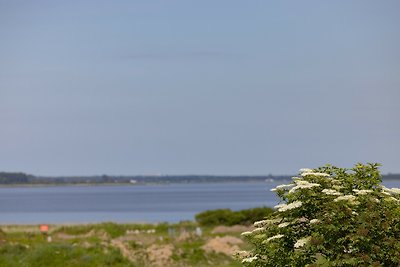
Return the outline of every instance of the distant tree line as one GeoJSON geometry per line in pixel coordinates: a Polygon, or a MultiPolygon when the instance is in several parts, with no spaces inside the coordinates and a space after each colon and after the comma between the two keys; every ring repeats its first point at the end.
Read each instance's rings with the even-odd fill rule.
{"type": "Polygon", "coordinates": [[[24,173],[18,172],[0,172],[0,184],[24,184],[32,182],[35,178],[33,175],[28,175],[24,173]]]}
{"type": "Polygon", "coordinates": [[[390,173],[382,176],[383,180],[400,180],[400,174],[392,174],[390,173]]]}
{"type": "MultiPolygon", "coordinates": [[[[74,176],[52,177],[35,176],[19,172],[0,172],[0,184],[107,184],[116,183],[139,184],[156,184],[179,183],[207,183],[230,182],[250,182],[273,181],[290,181],[292,176],[288,175],[282,175],[278,176],[272,175],[261,176],[263,175],[253,176],[249,175],[245,176],[199,175],[159,175],[149,176],[145,175],[125,176],[102,175],[94,176],[74,176]]],[[[388,174],[383,176],[383,180],[400,180],[400,174],[388,174]]]]}

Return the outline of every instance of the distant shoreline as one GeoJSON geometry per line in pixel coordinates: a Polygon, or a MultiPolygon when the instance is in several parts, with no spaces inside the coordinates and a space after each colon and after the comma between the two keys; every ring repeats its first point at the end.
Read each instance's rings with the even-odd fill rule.
{"type": "Polygon", "coordinates": [[[148,183],[134,183],[136,184],[128,183],[39,183],[33,183],[17,184],[19,183],[13,184],[0,184],[0,188],[7,188],[26,187],[30,188],[31,187],[60,187],[69,186],[74,187],[74,186],[78,187],[107,186],[148,186],[165,185],[165,186],[177,184],[219,184],[224,183],[228,184],[237,183],[272,183],[289,181],[290,180],[267,181],[258,180],[254,181],[244,181],[238,180],[240,181],[218,181],[196,182],[170,182],[148,183]]]}
{"type": "MultiPolygon", "coordinates": [[[[0,187],[14,187],[16,186],[27,187],[59,186],[82,186],[105,185],[145,185],[178,184],[205,183],[233,183],[238,182],[242,183],[253,182],[279,182],[283,183],[292,181],[293,175],[236,175],[238,176],[230,175],[154,175],[150,176],[146,175],[119,176],[113,175],[81,176],[67,176],[51,177],[37,176],[20,172],[0,172],[0,187]]],[[[383,181],[400,181],[400,174],[387,174],[382,176],[383,181]]]]}
{"type": "MultiPolygon", "coordinates": [[[[227,183],[227,184],[236,183],[280,183],[289,182],[293,180],[285,176],[285,178],[281,178],[253,179],[218,179],[194,180],[175,180],[153,181],[144,181],[132,183],[133,182],[83,182],[79,183],[69,182],[48,182],[38,183],[34,182],[30,183],[0,183],[0,188],[32,187],[49,187],[74,186],[81,187],[88,186],[86,187],[95,186],[140,186],[147,185],[145,186],[159,185],[182,184],[204,184],[227,183]]],[[[383,182],[388,181],[400,181],[400,174],[399,177],[384,177],[382,180],[383,182]]]]}

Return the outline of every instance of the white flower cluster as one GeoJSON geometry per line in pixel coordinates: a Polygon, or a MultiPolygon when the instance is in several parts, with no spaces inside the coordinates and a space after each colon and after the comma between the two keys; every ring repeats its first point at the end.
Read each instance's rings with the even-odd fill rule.
{"type": "Polygon", "coordinates": [[[315,183],[311,183],[307,181],[301,180],[295,180],[296,186],[289,190],[289,193],[292,193],[299,189],[306,189],[321,186],[320,184],[315,183]]]}
{"type": "Polygon", "coordinates": [[[337,191],[332,189],[323,189],[322,192],[328,195],[337,195],[339,196],[343,194],[337,191]]]}
{"type": "Polygon", "coordinates": [[[276,223],[281,221],[281,219],[279,218],[275,219],[271,219],[267,220],[256,221],[254,224],[255,227],[261,227],[276,223]]]}
{"type": "Polygon", "coordinates": [[[353,189],[352,191],[356,193],[358,195],[365,195],[369,193],[371,193],[374,191],[372,190],[363,190],[353,189]]]}
{"type": "Polygon", "coordinates": [[[284,185],[279,185],[276,187],[270,190],[270,191],[274,191],[273,192],[278,190],[281,189],[285,189],[290,188],[294,186],[294,184],[282,184],[284,185]]]}
{"type": "Polygon", "coordinates": [[[267,229],[263,228],[265,227],[261,227],[257,228],[251,231],[246,231],[240,234],[243,236],[248,236],[250,235],[259,233],[267,229]]]}
{"type": "Polygon", "coordinates": [[[320,186],[320,184],[315,183],[311,183],[305,180],[296,180],[295,182],[296,186],[311,186],[309,185],[316,186],[320,186]]]}
{"type": "Polygon", "coordinates": [[[319,173],[314,173],[315,176],[329,177],[331,175],[326,173],[321,173],[317,172],[319,173]]]}
{"type": "Polygon", "coordinates": [[[400,200],[396,198],[391,196],[391,197],[388,198],[389,201],[394,201],[398,203],[400,203],[400,200]]]}
{"type": "Polygon", "coordinates": [[[380,200],[376,198],[371,199],[377,203],[380,203],[380,200]]]}
{"type": "Polygon", "coordinates": [[[259,233],[265,230],[265,228],[261,227],[259,228],[257,228],[251,231],[252,235],[253,234],[259,233]]]}
{"type": "Polygon", "coordinates": [[[340,196],[333,200],[336,202],[341,201],[349,201],[351,203],[355,203],[356,197],[352,195],[343,195],[345,196],[340,196]]]}
{"type": "Polygon", "coordinates": [[[299,239],[294,245],[294,248],[300,248],[307,244],[308,240],[309,242],[310,237],[306,237],[306,238],[299,239]]]}
{"type": "Polygon", "coordinates": [[[244,236],[248,236],[252,234],[252,231],[244,231],[246,232],[242,232],[241,235],[244,236]]]}
{"type": "Polygon", "coordinates": [[[242,261],[242,263],[249,263],[253,262],[253,261],[258,259],[258,257],[257,256],[253,256],[253,257],[244,258],[242,261]]]}
{"type": "Polygon", "coordinates": [[[278,225],[279,228],[283,228],[288,226],[291,224],[289,222],[285,222],[278,225]]]}
{"type": "Polygon", "coordinates": [[[400,194],[400,188],[387,188],[384,186],[382,186],[382,192],[387,194],[388,195],[396,195],[400,194]]]}
{"type": "Polygon", "coordinates": [[[400,188],[391,188],[390,191],[392,194],[400,194],[400,188]]]}
{"type": "Polygon", "coordinates": [[[310,175],[326,177],[330,176],[329,174],[322,172],[316,172],[312,169],[307,168],[303,168],[299,170],[301,176],[305,177],[306,176],[310,175]]]}
{"type": "Polygon", "coordinates": [[[301,168],[299,171],[300,175],[303,176],[303,177],[311,174],[315,172],[314,171],[313,169],[305,168],[301,168]]]}
{"type": "Polygon", "coordinates": [[[326,173],[314,172],[312,173],[303,173],[301,174],[303,177],[311,175],[316,176],[327,177],[331,176],[330,175],[326,173]]]}
{"type": "Polygon", "coordinates": [[[273,236],[267,239],[266,241],[270,241],[275,239],[279,239],[285,236],[281,234],[279,234],[274,236],[273,236]]]}
{"type": "Polygon", "coordinates": [[[299,171],[299,173],[311,173],[315,171],[309,168],[301,168],[299,171]]]}
{"type": "Polygon", "coordinates": [[[303,177],[312,175],[315,176],[327,177],[330,176],[330,175],[326,173],[316,172],[314,170],[307,168],[303,168],[299,170],[301,176],[303,177]]]}
{"type": "Polygon", "coordinates": [[[276,210],[277,208],[279,212],[281,212],[289,210],[300,207],[301,205],[302,207],[302,202],[300,201],[296,201],[294,202],[293,202],[289,204],[282,204],[275,206],[276,210]]]}

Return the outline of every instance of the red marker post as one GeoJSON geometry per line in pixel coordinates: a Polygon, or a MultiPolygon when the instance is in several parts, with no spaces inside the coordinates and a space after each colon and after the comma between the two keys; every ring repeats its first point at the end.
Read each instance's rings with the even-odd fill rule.
{"type": "Polygon", "coordinates": [[[41,233],[43,234],[47,234],[49,230],[49,226],[46,224],[41,224],[39,227],[41,233]]]}
{"type": "Polygon", "coordinates": [[[49,226],[46,224],[41,224],[39,227],[41,233],[46,237],[48,242],[52,242],[52,237],[48,235],[49,230],[49,226]]]}

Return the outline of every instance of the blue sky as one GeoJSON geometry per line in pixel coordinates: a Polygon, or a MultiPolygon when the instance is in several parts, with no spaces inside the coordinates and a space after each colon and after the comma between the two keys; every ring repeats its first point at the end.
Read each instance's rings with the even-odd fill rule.
{"type": "Polygon", "coordinates": [[[142,174],[292,174],[302,167],[315,167],[328,163],[350,168],[355,162],[381,162],[383,172],[400,172],[400,72],[400,3],[396,1],[123,1],[0,1],[0,170],[26,172],[41,175],[142,174]]]}

